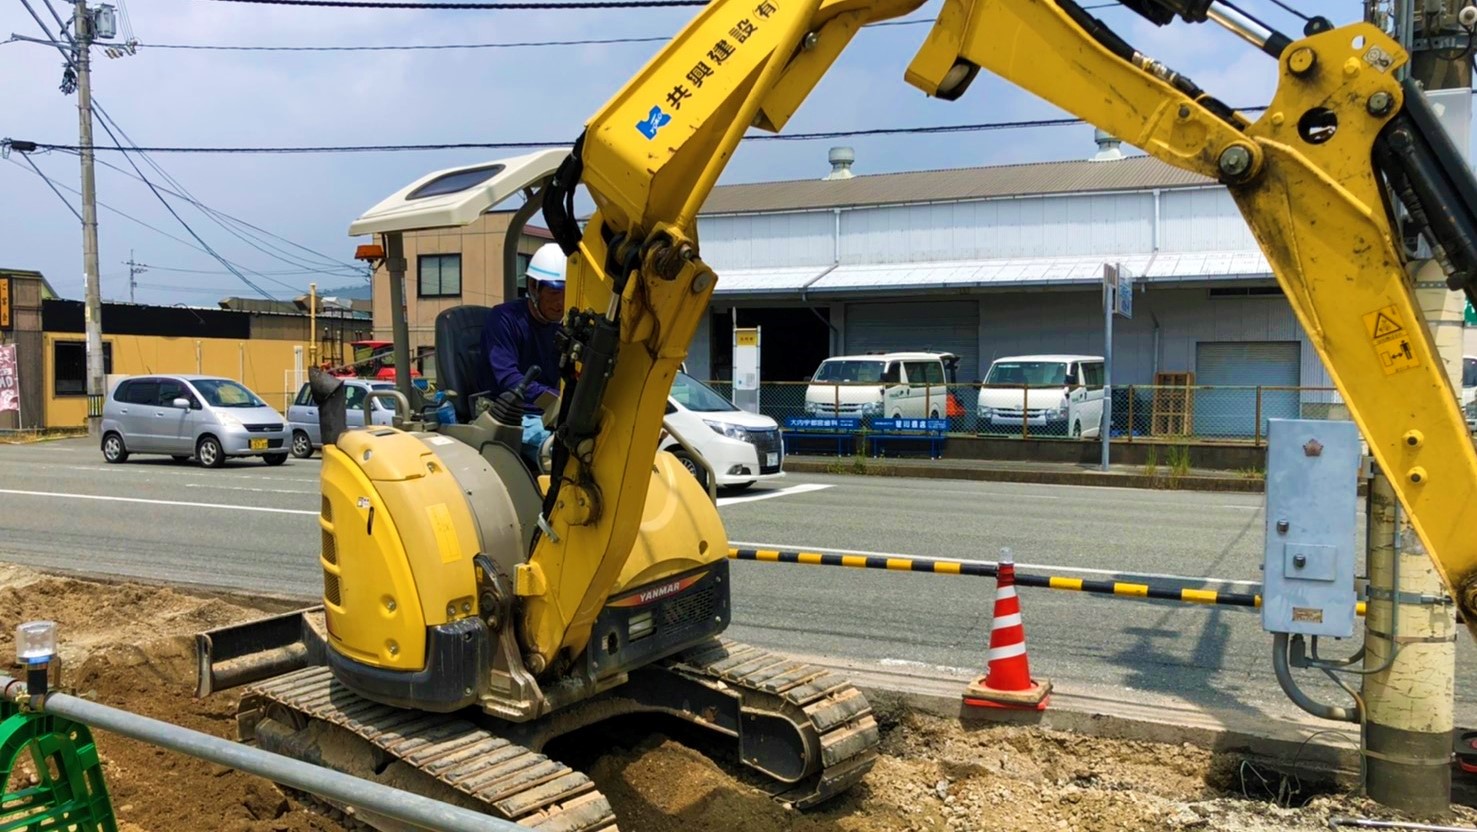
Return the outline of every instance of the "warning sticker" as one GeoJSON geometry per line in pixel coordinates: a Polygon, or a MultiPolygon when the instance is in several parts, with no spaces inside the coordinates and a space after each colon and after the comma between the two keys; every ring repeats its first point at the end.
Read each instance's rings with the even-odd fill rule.
{"type": "Polygon", "coordinates": [[[1411,334],[1406,326],[1400,313],[1393,304],[1362,316],[1365,326],[1386,375],[1421,366],[1413,351],[1411,334]]]}

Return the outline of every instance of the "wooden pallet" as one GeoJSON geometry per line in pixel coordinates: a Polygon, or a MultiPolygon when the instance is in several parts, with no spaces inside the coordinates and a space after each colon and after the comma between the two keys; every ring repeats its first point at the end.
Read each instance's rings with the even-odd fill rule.
{"type": "Polygon", "coordinates": [[[1151,416],[1150,433],[1156,436],[1184,436],[1192,433],[1193,423],[1194,372],[1161,372],[1156,374],[1151,416]]]}

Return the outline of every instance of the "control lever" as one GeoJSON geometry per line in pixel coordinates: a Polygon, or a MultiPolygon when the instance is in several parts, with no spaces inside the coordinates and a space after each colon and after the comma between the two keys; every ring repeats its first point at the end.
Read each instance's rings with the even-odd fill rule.
{"type": "Polygon", "coordinates": [[[540,375],[540,367],[534,366],[529,369],[517,386],[500,394],[488,410],[493,419],[502,424],[515,427],[521,427],[523,417],[527,410],[525,403],[527,387],[540,375]]]}

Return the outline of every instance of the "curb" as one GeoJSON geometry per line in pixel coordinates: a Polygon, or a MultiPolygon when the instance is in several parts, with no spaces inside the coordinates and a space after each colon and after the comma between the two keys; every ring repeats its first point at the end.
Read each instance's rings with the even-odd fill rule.
{"type": "MultiPolygon", "coordinates": [[[[1263,493],[1264,480],[1227,477],[1184,476],[1171,488],[1166,477],[1140,474],[993,468],[989,467],[941,467],[922,462],[891,462],[875,463],[868,461],[861,476],[885,476],[1037,484],[1080,485],[1161,490],[1184,490],[1222,492],[1263,493]]],[[[820,458],[811,459],[787,456],[784,462],[785,470],[796,473],[839,473],[833,469],[837,463],[820,458]]]]}

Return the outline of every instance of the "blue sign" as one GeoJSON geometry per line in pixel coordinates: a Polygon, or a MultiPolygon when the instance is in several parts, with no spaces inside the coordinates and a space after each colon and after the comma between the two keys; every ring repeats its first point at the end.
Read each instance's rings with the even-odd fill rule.
{"type": "Polygon", "coordinates": [[[787,417],[785,421],[786,429],[795,430],[858,430],[860,426],[860,418],[847,418],[825,417],[815,418],[787,417]]]}
{"type": "Polygon", "coordinates": [[[888,419],[873,419],[872,426],[875,430],[918,431],[943,432],[948,430],[948,421],[943,419],[905,418],[892,418],[888,419]]]}
{"type": "Polygon", "coordinates": [[[658,106],[653,106],[650,111],[648,118],[637,123],[635,128],[649,140],[654,140],[659,130],[671,121],[671,116],[667,114],[658,106]]]}

